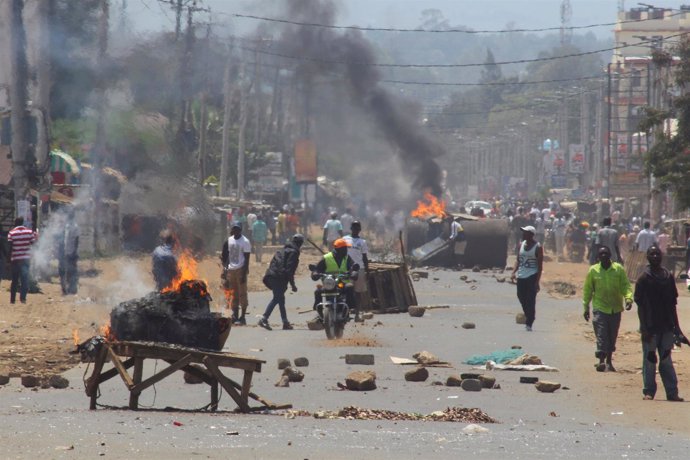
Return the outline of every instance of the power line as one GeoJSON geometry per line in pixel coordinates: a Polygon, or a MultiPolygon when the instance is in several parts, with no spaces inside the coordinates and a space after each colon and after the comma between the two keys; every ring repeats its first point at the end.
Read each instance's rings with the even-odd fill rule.
{"type": "MultiPolygon", "coordinates": [[[[301,26],[343,30],[375,31],[388,32],[436,33],[454,33],[475,34],[540,32],[564,30],[570,30],[587,29],[601,27],[614,26],[619,24],[636,23],[652,20],[654,18],[639,19],[616,22],[592,24],[580,26],[560,27],[562,26],[530,29],[525,28],[519,29],[483,30],[461,29],[444,29],[440,30],[436,29],[430,30],[423,29],[395,28],[386,28],[334,25],[297,21],[285,19],[264,17],[260,16],[236,13],[231,13],[219,12],[222,14],[239,18],[250,19],[278,23],[301,26]]],[[[671,17],[687,13],[684,11],[680,11],[667,17],[671,17]]]]}
{"type": "MultiPolygon", "coordinates": [[[[378,67],[391,68],[460,68],[486,66],[486,63],[448,64],[389,64],[373,62],[349,61],[324,59],[314,57],[289,55],[284,53],[274,52],[253,48],[239,47],[242,49],[254,53],[259,53],[272,56],[311,62],[318,62],[328,64],[341,64],[378,67]]],[[[653,40],[645,40],[636,43],[620,45],[614,47],[559,56],[555,56],[539,58],[495,62],[494,65],[520,64],[526,63],[550,61],[598,54],[600,53],[638,46],[653,42],[653,40]]],[[[682,36],[690,33],[690,31],[666,37],[665,40],[671,38],[682,36]]]]}

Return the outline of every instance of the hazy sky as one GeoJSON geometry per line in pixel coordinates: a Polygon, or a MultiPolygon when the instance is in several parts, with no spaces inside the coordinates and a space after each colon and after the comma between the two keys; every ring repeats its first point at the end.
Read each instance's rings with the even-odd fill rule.
{"type": "MultiPolygon", "coordinates": [[[[337,24],[350,25],[411,28],[419,25],[422,9],[440,9],[453,25],[462,25],[478,29],[499,29],[510,23],[519,28],[559,27],[561,0],[339,0],[340,14],[337,24]]],[[[240,30],[252,29],[260,22],[247,19],[234,18],[222,13],[245,12],[260,15],[275,16],[276,5],[284,3],[280,0],[204,0],[203,4],[211,7],[216,22],[228,22],[240,30]]],[[[151,30],[170,29],[174,22],[174,16],[168,7],[161,6],[156,0],[129,0],[127,8],[136,30],[151,30]]],[[[571,26],[615,22],[619,0],[570,0],[572,8],[571,26]]],[[[654,6],[678,8],[684,1],[648,0],[654,6]]],[[[602,38],[610,35],[610,26],[588,29],[602,38]]],[[[636,1],[627,0],[625,4],[626,10],[638,6],[636,1]]]]}

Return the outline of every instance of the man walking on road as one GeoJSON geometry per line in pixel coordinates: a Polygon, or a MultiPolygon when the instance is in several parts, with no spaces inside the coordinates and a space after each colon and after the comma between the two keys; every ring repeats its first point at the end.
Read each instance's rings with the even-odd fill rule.
{"type": "Polygon", "coordinates": [[[656,233],[650,229],[650,223],[648,221],[644,223],[643,229],[638,234],[635,241],[635,246],[637,251],[643,252],[647,253],[648,249],[654,245],[658,245],[658,239],[656,233]]]}
{"type": "Polygon", "coordinates": [[[523,240],[519,247],[518,256],[511,276],[511,280],[515,281],[517,274],[517,295],[526,318],[526,330],[531,332],[536,314],[536,296],[540,289],[540,281],[543,265],[543,250],[537,241],[534,239],[536,231],[533,226],[521,227],[523,240]]]}
{"type": "Polygon", "coordinates": [[[300,234],[296,234],[292,237],[291,241],[275,254],[270,263],[263,280],[264,284],[273,291],[273,297],[267,306],[262,318],[259,320],[258,325],[268,330],[272,330],[268,322],[270,316],[276,305],[278,305],[280,312],[283,325],[283,330],[292,330],[293,326],[289,322],[287,317],[285,301],[285,294],[289,283],[293,292],[297,292],[297,288],[294,280],[295,273],[299,264],[300,249],[304,241],[304,236],[300,234]]]}
{"type": "Polygon", "coordinates": [[[26,303],[29,284],[29,272],[31,253],[31,246],[36,240],[36,233],[32,230],[24,226],[24,219],[21,217],[17,217],[14,222],[15,227],[9,232],[7,238],[8,242],[11,246],[11,271],[10,304],[15,304],[17,291],[19,290],[21,303],[26,303]]]}
{"type": "Polygon", "coordinates": [[[595,356],[599,359],[599,363],[595,365],[597,371],[602,372],[607,371],[612,372],[616,371],[612,363],[612,355],[616,348],[617,337],[620,326],[623,300],[625,300],[625,309],[630,310],[632,306],[633,295],[630,283],[622,265],[611,260],[611,250],[606,246],[601,246],[598,251],[598,263],[590,267],[583,287],[583,303],[584,311],[583,316],[586,322],[590,320],[590,302],[592,302],[593,317],[592,322],[596,340],[596,349],[595,356]]]}
{"type": "Polygon", "coordinates": [[[688,343],[680,328],[676,307],[678,294],[673,275],[661,265],[662,259],[662,252],[658,246],[651,246],[647,251],[647,257],[649,264],[642,275],[638,279],[635,286],[634,300],[638,307],[638,313],[642,341],[643,359],[642,373],[643,379],[643,399],[648,400],[654,399],[657,389],[656,378],[656,368],[658,362],[658,368],[668,401],[684,401],[678,394],[678,381],[671,357],[674,341],[678,338],[688,343]]]}
{"type": "Polygon", "coordinates": [[[367,276],[369,272],[368,247],[365,239],[361,238],[360,234],[361,230],[361,222],[354,220],[350,227],[350,233],[342,238],[351,245],[348,249],[348,254],[356,264],[364,268],[364,273],[360,273],[354,283],[354,288],[357,308],[355,308],[355,323],[360,321],[359,307],[363,306],[363,301],[366,297],[367,289],[367,276]]]}
{"type": "MultiPolygon", "coordinates": [[[[617,262],[622,266],[624,262],[618,245],[619,235],[618,231],[611,227],[611,217],[605,217],[602,222],[602,227],[597,233],[595,242],[598,248],[604,246],[609,249],[609,257],[612,262],[617,262]]],[[[599,253],[597,249],[597,256],[599,253]]]]}
{"type": "Polygon", "coordinates": [[[343,228],[341,222],[337,218],[337,212],[332,212],[329,219],[326,222],[323,228],[323,236],[322,240],[323,246],[330,250],[334,250],[333,244],[336,239],[342,238],[343,234],[343,228]]]}
{"type": "Polygon", "coordinates": [[[253,247],[255,254],[255,260],[258,264],[262,263],[263,249],[267,241],[268,227],[264,221],[263,216],[260,212],[256,218],[252,226],[252,235],[253,239],[252,241],[253,247]]]}
{"type": "Polygon", "coordinates": [[[231,235],[224,244],[222,250],[221,259],[223,267],[223,287],[226,293],[226,298],[231,297],[232,317],[233,323],[237,325],[246,325],[246,311],[248,307],[247,279],[251,250],[251,244],[247,238],[242,235],[242,228],[240,222],[233,222],[231,229],[231,235]],[[242,309],[241,316],[239,311],[240,305],[242,309]]]}

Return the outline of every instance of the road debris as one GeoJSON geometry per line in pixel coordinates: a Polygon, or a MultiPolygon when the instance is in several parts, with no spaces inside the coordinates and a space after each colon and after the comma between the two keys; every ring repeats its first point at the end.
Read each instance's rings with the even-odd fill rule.
{"type": "Polygon", "coordinates": [[[475,323],[471,322],[465,322],[460,326],[464,329],[475,329],[476,327],[475,323]]]}
{"type": "Polygon", "coordinates": [[[295,366],[300,367],[308,367],[309,365],[309,360],[305,357],[297,357],[299,358],[295,358],[294,363],[295,366]]]}
{"type": "Polygon", "coordinates": [[[346,364],[353,365],[374,365],[375,360],[373,354],[345,354],[345,360],[346,364]]]}
{"type": "Polygon", "coordinates": [[[463,390],[473,392],[481,391],[482,389],[482,382],[478,379],[463,379],[461,383],[461,386],[463,390]]]}
{"type": "Polygon", "coordinates": [[[356,371],[349,374],[346,379],[346,385],[347,389],[354,391],[370,391],[376,389],[376,376],[375,372],[371,371],[356,371]]]}
{"type": "Polygon", "coordinates": [[[561,384],[556,382],[546,381],[539,381],[535,383],[535,387],[538,391],[546,393],[552,393],[559,389],[561,386],[561,384]]]}
{"type": "Polygon", "coordinates": [[[417,368],[407,371],[404,376],[406,381],[417,382],[422,382],[427,380],[429,376],[429,373],[427,369],[423,367],[417,367],[417,368]]]}
{"type": "Polygon", "coordinates": [[[476,408],[449,407],[442,411],[437,411],[427,414],[399,412],[387,410],[371,409],[366,409],[353,406],[348,406],[339,411],[319,411],[315,413],[310,413],[307,411],[290,411],[285,415],[290,414],[292,419],[295,416],[310,416],[315,417],[318,413],[318,418],[356,420],[377,420],[400,421],[424,421],[447,422],[457,422],[477,424],[478,423],[499,423],[494,419],[480,409],[476,408]]]}
{"type": "Polygon", "coordinates": [[[426,309],[425,307],[417,306],[411,306],[409,307],[408,308],[408,314],[413,317],[420,317],[424,316],[426,309]]]}
{"type": "Polygon", "coordinates": [[[277,361],[278,369],[281,370],[291,366],[291,361],[288,359],[283,358],[279,358],[277,361]]]}

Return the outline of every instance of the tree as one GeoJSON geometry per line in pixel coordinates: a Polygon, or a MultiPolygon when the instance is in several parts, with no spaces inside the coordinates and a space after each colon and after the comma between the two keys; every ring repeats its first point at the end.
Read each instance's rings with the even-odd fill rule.
{"type": "Polygon", "coordinates": [[[652,55],[653,63],[661,75],[672,72],[677,86],[680,90],[681,95],[672,100],[671,108],[667,110],[649,107],[645,109],[646,117],[640,124],[639,129],[653,135],[654,143],[645,157],[646,171],[654,176],[656,187],[662,191],[672,191],[679,205],[684,208],[690,207],[690,95],[687,90],[690,83],[690,40],[687,36],[683,36],[679,44],[672,50],[672,54],[657,49],[652,55]],[[665,119],[677,118],[677,131],[674,133],[664,130],[665,119]],[[674,61],[671,56],[676,56],[681,59],[674,61]]]}

